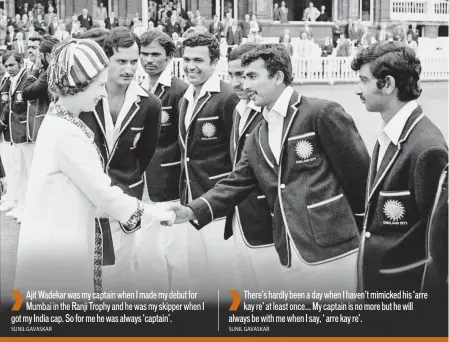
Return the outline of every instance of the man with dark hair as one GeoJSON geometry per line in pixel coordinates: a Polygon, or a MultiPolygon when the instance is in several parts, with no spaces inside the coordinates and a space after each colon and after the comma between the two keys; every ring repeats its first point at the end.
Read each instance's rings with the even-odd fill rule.
{"type": "Polygon", "coordinates": [[[80,27],[83,27],[87,29],[85,30],[89,30],[91,29],[93,25],[93,21],[92,16],[88,15],[88,11],[85,7],[82,11],[82,14],[78,16],[78,20],[80,24],[80,27]]]}
{"type": "Polygon", "coordinates": [[[364,49],[355,58],[352,63],[352,69],[359,72],[360,82],[356,93],[360,98],[369,112],[380,112],[382,118],[372,158],[369,176],[364,227],[361,244],[358,267],[359,275],[359,291],[414,291],[419,292],[427,258],[426,245],[426,226],[430,216],[439,178],[448,161],[448,148],[442,133],[424,114],[416,99],[420,96],[419,77],[421,70],[421,63],[412,49],[402,44],[394,42],[378,42],[364,49]]]}
{"type": "Polygon", "coordinates": [[[34,143],[36,140],[38,131],[45,116],[49,108],[50,102],[54,100],[54,96],[48,91],[47,69],[50,62],[50,55],[54,46],[60,42],[54,37],[50,37],[50,38],[43,40],[39,47],[39,54],[23,86],[22,96],[25,101],[29,101],[28,122],[28,136],[30,141],[34,143]]]}
{"type": "Polygon", "coordinates": [[[2,96],[2,106],[0,116],[0,133],[3,133],[5,140],[11,142],[11,147],[10,152],[12,169],[16,173],[17,195],[17,207],[11,206],[10,210],[6,215],[14,218],[20,223],[22,212],[24,205],[30,168],[32,159],[32,149],[29,144],[28,131],[27,101],[23,99],[22,91],[24,83],[27,77],[28,71],[24,65],[24,61],[22,55],[15,51],[7,51],[3,56],[3,63],[9,75],[5,80],[2,80],[3,85],[1,90],[2,96]]]}
{"type": "MultiPolygon", "coordinates": [[[[230,142],[233,118],[233,112],[239,100],[237,95],[229,84],[222,81],[214,71],[220,57],[219,43],[214,36],[208,33],[193,34],[183,42],[183,68],[190,85],[180,102],[179,119],[179,134],[182,158],[181,163],[180,197],[183,204],[199,197],[213,187],[217,181],[227,176],[232,171],[232,163],[230,155],[230,142]]],[[[211,223],[211,227],[200,232],[191,231],[187,239],[193,239],[187,244],[195,247],[192,257],[192,267],[195,272],[206,272],[204,274],[192,277],[205,289],[201,293],[208,297],[208,290],[215,299],[217,287],[213,285],[214,280],[219,288],[225,290],[231,288],[226,286],[232,282],[236,266],[231,263],[236,263],[232,242],[223,240],[224,220],[216,222],[211,223]],[[205,278],[210,276],[215,277],[208,283],[205,278]]],[[[219,218],[225,219],[226,213],[223,213],[219,218]]]]}
{"type": "MultiPolygon", "coordinates": [[[[172,75],[173,66],[172,62],[175,46],[171,38],[165,33],[155,30],[143,33],[140,39],[141,43],[140,60],[143,68],[147,75],[141,86],[146,90],[157,96],[162,103],[161,124],[161,130],[156,151],[145,173],[146,177],[146,191],[144,191],[144,200],[158,202],[179,202],[179,183],[181,167],[181,156],[178,138],[179,112],[178,104],[188,87],[187,83],[172,75]]],[[[141,278],[140,285],[145,289],[160,287],[159,291],[184,290],[189,289],[188,267],[185,240],[186,229],[190,226],[187,224],[179,225],[174,229],[166,229],[151,222],[150,224],[143,222],[141,230],[137,233],[136,242],[136,253],[139,261],[138,266],[142,269],[137,273],[141,278]]]]}
{"type": "MultiPolygon", "coordinates": [[[[257,185],[252,193],[236,207],[230,210],[226,220],[224,238],[227,239],[233,236],[234,243],[239,265],[241,285],[245,289],[257,291],[278,289],[282,273],[273,243],[272,220],[270,209],[261,189],[257,185]]],[[[264,119],[261,113],[261,108],[255,105],[243,87],[245,78],[244,73],[245,69],[242,65],[242,56],[259,45],[252,43],[246,43],[235,48],[228,56],[228,70],[233,87],[240,99],[234,111],[233,128],[231,136],[231,158],[235,168],[242,156],[243,148],[249,134],[258,128],[260,124],[264,119]]]]}
{"type": "MultiPolygon", "coordinates": [[[[111,178],[113,183],[118,186],[128,195],[141,199],[144,188],[144,182],[143,175],[156,149],[160,128],[161,104],[157,97],[146,92],[133,80],[139,60],[140,43],[137,37],[128,29],[124,27],[117,27],[110,31],[103,44],[103,48],[110,61],[108,68],[108,79],[106,84],[107,98],[101,100],[97,105],[94,112],[82,113],[79,117],[95,132],[95,142],[106,162],[105,171],[111,178]]],[[[131,265],[132,251],[134,243],[134,234],[130,234],[140,228],[140,223],[132,232],[115,220],[102,220],[101,224],[105,227],[110,224],[115,254],[115,265],[104,268],[105,287],[120,290],[135,288],[131,265]]],[[[109,260],[105,260],[106,265],[114,264],[114,256],[109,260]]]]}
{"type": "Polygon", "coordinates": [[[215,36],[219,43],[220,42],[222,35],[222,34],[224,30],[223,25],[219,20],[218,14],[217,16],[216,13],[213,17],[213,21],[209,26],[209,33],[215,36]]]}
{"type": "Polygon", "coordinates": [[[37,36],[33,36],[28,38],[28,58],[31,63],[32,61],[32,64],[36,63],[37,58],[39,55],[39,47],[42,41],[42,37],[37,36]]]}
{"type": "Polygon", "coordinates": [[[258,186],[264,194],[273,217],[273,234],[274,244],[284,271],[282,277],[282,282],[286,289],[300,289],[305,292],[347,291],[354,292],[356,287],[356,264],[361,222],[357,222],[359,216],[363,216],[363,204],[369,160],[369,155],[352,119],[337,102],[302,96],[291,87],[292,77],[292,64],[285,46],[278,44],[266,44],[248,52],[242,57],[245,79],[244,88],[255,105],[265,107],[262,114],[265,119],[246,140],[240,160],[230,175],[221,181],[210,191],[182,208],[174,208],[179,222],[197,219],[201,227],[239,204],[258,186]]]}

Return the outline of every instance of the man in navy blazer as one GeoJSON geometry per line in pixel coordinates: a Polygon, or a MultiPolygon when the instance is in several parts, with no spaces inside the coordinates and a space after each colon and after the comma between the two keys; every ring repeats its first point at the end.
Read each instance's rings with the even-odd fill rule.
{"type": "Polygon", "coordinates": [[[361,51],[352,62],[353,70],[359,71],[360,82],[357,92],[369,112],[380,112],[382,118],[372,158],[368,182],[363,231],[358,266],[360,291],[394,291],[404,290],[419,292],[427,260],[426,228],[431,212],[440,176],[448,161],[448,149],[447,144],[440,130],[430,121],[416,101],[422,92],[418,83],[421,70],[421,64],[413,49],[396,42],[378,42],[361,51]]]}
{"type": "MultiPolygon", "coordinates": [[[[161,104],[155,95],[148,93],[133,80],[139,60],[140,44],[138,38],[128,29],[124,27],[118,27],[111,30],[105,38],[103,45],[106,55],[110,58],[108,77],[106,88],[108,96],[96,105],[94,112],[83,113],[79,116],[95,134],[95,142],[104,160],[105,171],[111,178],[113,185],[117,185],[127,194],[141,200],[144,189],[144,173],[156,149],[160,128],[161,104]]],[[[104,265],[109,266],[103,268],[105,288],[122,291],[126,288],[135,288],[134,279],[131,270],[132,251],[134,244],[135,234],[130,234],[141,228],[139,223],[133,231],[128,230],[116,220],[100,220],[104,231],[110,227],[112,235],[113,251],[106,251],[110,259],[104,261],[104,265]]]]}
{"type": "MultiPolygon", "coordinates": [[[[282,274],[273,241],[271,212],[262,190],[257,186],[251,194],[228,214],[225,227],[224,238],[228,239],[232,237],[234,242],[239,264],[239,276],[243,289],[258,291],[271,289],[275,290],[279,288],[282,274]]],[[[231,158],[235,167],[241,158],[245,143],[249,135],[256,130],[264,119],[260,108],[251,101],[247,92],[243,89],[245,76],[241,58],[246,53],[259,46],[253,43],[247,43],[237,47],[228,55],[228,70],[233,87],[240,99],[234,112],[233,128],[231,135],[231,158]]]]}
{"type": "MultiPolygon", "coordinates": [[[[220,57],[219,41],[210,33],[199,33],[191,36],[183,41],[183,62],[184,70],[190,85],[180,102],[179,109],[179,135],[181,154],[180,201],[184,204],[201,196],[232,171],[232,163],[230,153],[230,142],[234,110],[239,100],[231,85],[221,80],[214,70],[220,57]]],[[[220,216],[223,220],[213,223],[211,228],[198,232],[191,227],[188,245],[195,247],[189,250],[192,268],[191,277],[198,282],[199,290],[206,298],[210,294],[215,301],[217,288],[213,284],[214,280],[223,291],[232,287],[227,286],[236,275],[237,265],[233,245],[230,241],[223,241],[224,221],[227,213],[223,212],[220,216]],[[200,272],[197,277],[194,272],[200,272]]]]}
{"type": "MultiPolygon", "coordinates": [[[[181,153],[178,139],[179,111],[178,104],[189,85],[174,75],[172,61],[175,50],[175,45],[173,41],[166,33],[156,30],[152,30],[142,34],[140,38],[141,45],[140,60],[143,68],[147,75],[141,85],[146,90],[158,97],[162,104],[161,121],[161,130],[155,153],[146,170],[146,187],[143,200],[157,202],[179,202],[179,188],[181,168],[181,153]]],[[[186,229],[190,228],[188,223],[178,226],[173,229],[166,229],[156,225],[154,222],[143,222],[142,230],[137,233],[136,246],[136,253],[141,269],[138,273],[141,280],[140,284],[145,289],[159,287],[161,291],[178,290],[183,291],[189,289],[189,281],[185,239],[186,229]]]]}
{"type": "Polygon", "coordinates": [[[178,221],[197,219],[200,228],[240,203],[258,186],[265,196],[273,217],[273,238],[275,247],[284,270],[282,280],[286,289],[300,289],[304,291],[356,291],[356,262],[359,243],[359,228],[356,221],[363,216],[363,205],[369,162],[368,153],[352,119],[338,103],[302,96],[291,87],[292,77],[292,64],[285,46],[278,44],[265,44],[247,53],[242,58],[242,65],[246,66],[244,88],[256,105],[265,107],[262,114],[265,120],[247,138],[240,160],[230,175],[221,181],[210,191],[188,204],[188,208],[173,208],[177,213],[178,221]]]}

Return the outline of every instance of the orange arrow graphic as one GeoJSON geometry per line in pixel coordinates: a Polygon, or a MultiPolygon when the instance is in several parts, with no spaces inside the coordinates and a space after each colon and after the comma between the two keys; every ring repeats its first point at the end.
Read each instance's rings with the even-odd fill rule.
{"type": "Polygon", "coordinates": [[[15,299],[15,302],[12,308],[12,311],[19,311],[22,305],[24,300],[19,290],[12,290],[12,293],[15,299]]]}
{"type": "Polygon", "coordinates": [[[229,290],[230,294],[233,300],[232,304],[229,309],[229,311],[237,311],[238,308],[241,301],[238,292],[235,290],[229,290]]]}

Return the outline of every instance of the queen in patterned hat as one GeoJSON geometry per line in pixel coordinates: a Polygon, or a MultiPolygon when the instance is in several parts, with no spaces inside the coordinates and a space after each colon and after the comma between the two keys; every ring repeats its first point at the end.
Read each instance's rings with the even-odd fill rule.
{"type": "Polygon", "coordinates": [[[97,102],[106,96],[105,85],[108,73],[108,58],[97,43],[88,39],[78,40],[72,39],[58,46],[53,51],[48,71],[49,89],[59,97],[57,103],[52,103],[44,119],[37,138],[19,237],[15,283],[15,288],[21,291],[34,290],[50,290],[64,292],[101,292],[102,288],[103,233],[95,221],[95,216],[104,215],[117,219],[125,225],[131,232],[141,218],[162,221],[174,221],[174,213],[156,204],[145,204],[135,198],[126,195],[119,187],[111,185],[111,181],[104,171],[104,162],[94,143],[94,134],[79,118],[79,113],[93,111],[97,102]]]}

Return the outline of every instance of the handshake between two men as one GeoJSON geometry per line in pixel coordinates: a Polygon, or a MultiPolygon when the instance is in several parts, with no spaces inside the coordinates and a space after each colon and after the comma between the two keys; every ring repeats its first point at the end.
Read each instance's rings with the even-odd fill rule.
{"type": "Polygon", "coordinates": [[[178,224],[197,219],[194,212],[191,208],[181,205],[180,203],[156,203],[156,210],[160,211],[157,216],[159,216],[161,225],[164,226],[171,226],[174,224],[178,224]]]}

